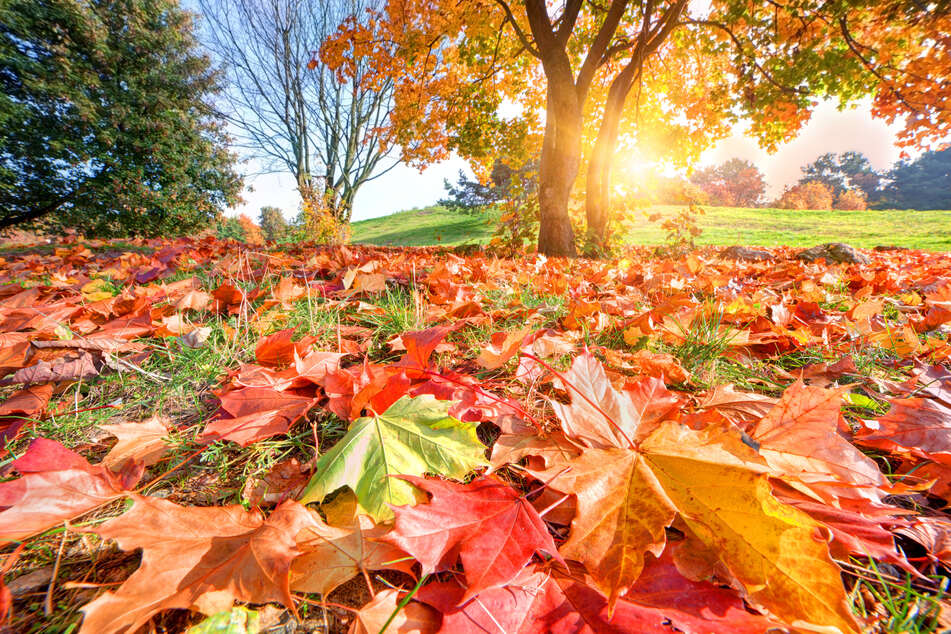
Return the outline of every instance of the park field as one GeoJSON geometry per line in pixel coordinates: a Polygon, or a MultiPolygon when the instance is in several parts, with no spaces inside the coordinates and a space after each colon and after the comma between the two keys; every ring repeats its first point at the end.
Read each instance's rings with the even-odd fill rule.
{"type": "MultiPolygon", "coordinates": [[[[933,250],[951,251],[951,211],[883,210],[855,211],[808,211],[762,208],[705,207],[699,223],[703,232],[696,242],[707,245],[790,246],[808,246],[831,241],[840,241],[864,248],[886,245],[933,250]]],[[[485,243],[491,237],[493,216],[487,215],[468,215],[449,212],[438,205],[353,223],[353,242],[373,245],[410,246],[445,244],[450,245],[485,243]]],[[[626,243],[644,245],[661,244],[664,240],[664,233],[659,224],[648,221],[644,211],[632,213],[631,228],[626,237],[626,243]]],[[[658,206],[648,209],[647,213],[675,214],[679,206],[658,206]]]]}

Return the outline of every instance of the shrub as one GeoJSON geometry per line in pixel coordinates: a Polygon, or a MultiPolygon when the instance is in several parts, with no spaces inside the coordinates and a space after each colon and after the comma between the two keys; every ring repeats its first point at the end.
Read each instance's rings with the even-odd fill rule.
{"type": "Polygon", "coordinates": [[[844,210],[866,210],[868,207],[866,195],[862,190],[845,190],[839,194],[835,202],[835,209],[844,210]]]}
{"type": "Polygon", "coordinates": [[[786,209],[805,209],[828,210],[833,209],[833,192],[829,186],[819,181],[810,181],[785,189],[780,199],[776,201],[775,207],[786,209]]]}

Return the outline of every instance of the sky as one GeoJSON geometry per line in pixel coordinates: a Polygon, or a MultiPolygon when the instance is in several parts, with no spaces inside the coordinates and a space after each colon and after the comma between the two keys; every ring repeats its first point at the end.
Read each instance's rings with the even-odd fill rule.
{"type": "MultiPolygon", "coordinates": [[[[767,196],[775,197],[788,185],[795,183],[800,178],[800,168],[826,152],[858,151],[866,155],[876,170],[885,169],[899,159],[900,149],[893,145],[899,125],[891,126],[872,118],[868,104],[864,103],[853,109],[840,112],[832,102],[824,102],[817,107],[811,119],[795,140],[781,146],[773,155],[760,149],[755,141],[744,135],[744,124],[737,126],[731,135],[706,151],[701,158],[701,165],[715,165],[732,158],[739,158],[751,161],[763,171],[767,184],[767,196]]],[[[431,166],[423,172],[402,164],[362,188],[355,198],[353,221],[386,215],[398,211],[430,205],[445,196],[444,179],[455,182],[460,168],[470,174],[467,163],[461,158],[456,157],[431,166]]],[[[244,192],[245,203],[230,211],[229,215],[244,213],[256,219],[262,206],[271,205],[279,207],[289,219],[296,214],[298,200],[293,180],[289,175],[265,174],[247,178],[252,190],[244,192]]]]}

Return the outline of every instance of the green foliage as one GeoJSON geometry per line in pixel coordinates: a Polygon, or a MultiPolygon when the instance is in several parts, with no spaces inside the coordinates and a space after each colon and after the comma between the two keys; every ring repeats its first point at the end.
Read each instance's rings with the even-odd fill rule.
{"type": "Polygon", "coordinates": [[[258,223],[263,233],[266,240],[275,242],[283,240],[288,236],[289,230],[289,226],[280,209],[272,206],[265,206],[261,208],[258,223]]]}
{"type": "Polygon", "coordinates": [[[448,415],[450,402],[437,400],[430,395],[415,397],[403,397],[388,408],[385,413],[356,419],[344,437],[318,459],[314,475],[302,494],[301,503],[318,502],[337,489],[347,486],[354,492],[362,508],[378,522],[394,515],[387,505],[402,505],[415,503],[415,489],[408,482],[390,476],[399,474],[421,476],[428,472],[459,479],[485,462],[485,448],[477,439],[475,423],[464,423],[448,415]]]}
{"type": "Polygon", "coordinates": [[[915,160],[899,162],[889,173],[890,184],[885,188],[883,206],[904,209],[951,209],[951,150],[927,152],[915,160]]]}
{"type": "Polygon", "coordinates": [[[177,0],[108,0],[81,3],[69,0],[0,0],[0,213],[0,227],[42,219],[47,228],[80,227],[88,235],[181,235],[210,224],[223,207],[234,202],[242,184],[233,168],[234,158],[225,148],[227,137],[210,101],[220,88],[209,58],[198,51],[191,15],[180,8],[177,0]]]}
{"type": "Polygon", "coordinates": [[[537,190],[538,170],[537,162],[530,162],[519,169],[514,169],[497,158],[493,164],[489,182],[484,184],[477,180],[470,180],[461,169],[455,187],[446,180],[443,184],[449,195],[446,199],[440,200],[439,204],[452,211],[470,214],[481,213],[492,207],[503,204],[516,198],[522,198],[526,192],[532,194],[537,190]]]}
{"type": "Polygon", "coordinates": [[[247,238],[244,227],[238,218],[234,217],[220,217],[215,224],[215,235],[220,239],[232,239],[243,243],[247,238]]]}

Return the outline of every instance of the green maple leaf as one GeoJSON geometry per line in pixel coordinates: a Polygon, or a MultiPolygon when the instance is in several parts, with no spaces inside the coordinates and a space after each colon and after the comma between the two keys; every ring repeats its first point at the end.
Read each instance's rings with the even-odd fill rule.
{"type": "Polygon", "coordinates": [[[377,522],[392,518],[393,514],[387,504],[400,505],[416,503],[415,488],[407,482],[390,476],[436,474],[459,479],[479,466],[486,465],[485,449],[476,436],[476,424],[459,421],[448,414],[451,402],[437,400],[429,394],[413,398],[405,396],[393,404],[382,414],[356,419],[343,438],[318,460],[315,472],[300,498],[302,503],[320,502],[330,493],[346,485],[355,493],[361,507],[377,522]]]}

